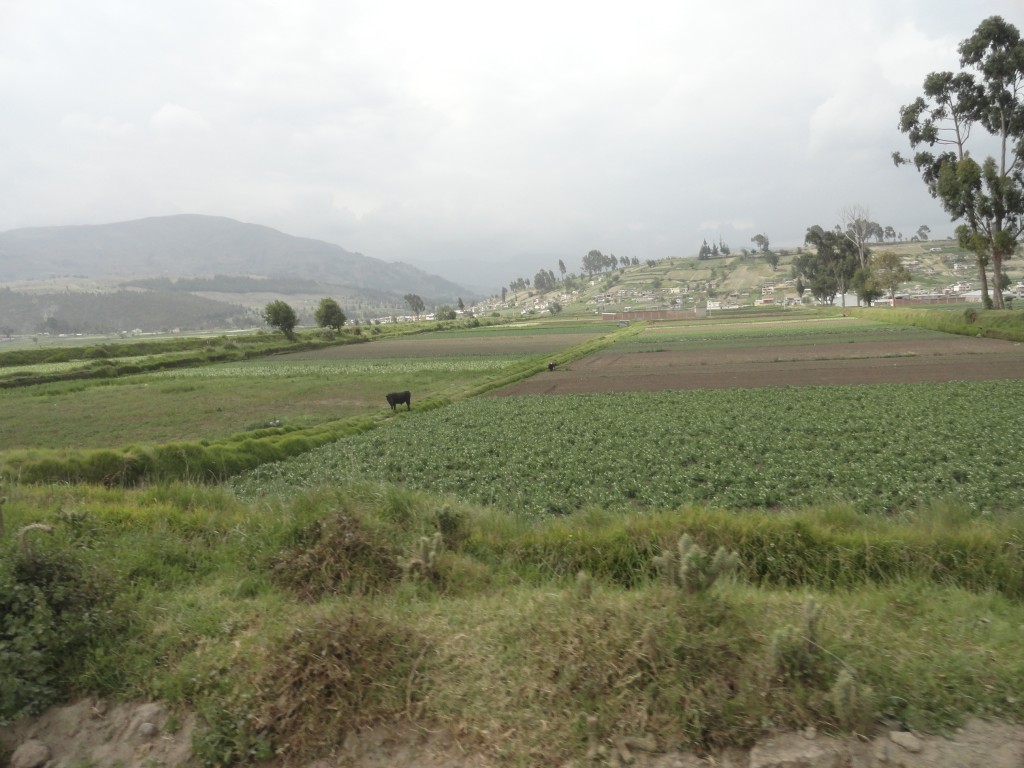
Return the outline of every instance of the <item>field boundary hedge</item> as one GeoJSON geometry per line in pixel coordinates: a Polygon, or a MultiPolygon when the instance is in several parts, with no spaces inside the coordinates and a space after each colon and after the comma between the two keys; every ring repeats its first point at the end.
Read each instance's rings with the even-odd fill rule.
{"type": "Polygon", "coordinates": [[[975,337],[979,336],[1002,340],[1024,342],[1024,310],[989,310],[970,308],[963,309],[891,308],[847,308],[846,313],[854,317],[897,325],[909,326],[942,332],[975,337]]]}

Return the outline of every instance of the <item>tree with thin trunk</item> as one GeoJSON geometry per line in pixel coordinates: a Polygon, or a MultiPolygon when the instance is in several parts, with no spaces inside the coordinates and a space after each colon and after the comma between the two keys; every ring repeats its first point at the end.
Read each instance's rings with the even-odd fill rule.
{"type": "Polygon", "coordinates": [[[338,330],[346,323],[347,318],[337,301],[331,298],[322,298],[314,314],[314,318],[320,327],[338,330]]]}
{"type": "Polygon", "coordinates": [[[870,252],[867,242],[881,230],[880,225],[870,219],[870,212],[868,208],[857,205],[850,205],[840,213],[841,224],[835,226],[835,231],[840,234],[852,243],[856,249],[860,268],[865,269],[869,268],[870,252]]]}
{"type": "Polygon", "coordinates": [[[419,295],[411,293],[405,295],[404,298],[412,313],[417,316],[421,315],[425,309],[425,303],[419,295]]]}
{"type": "Polygon", "coordinates": [[[985,305],[1003,309],[1002,288],[1003,263],[1011,257],[1024,230],[1024,43],[1017,28],[996,15],[983,21],[959,47],[961,71],[931,73],[924,79],[924,95],[900,110],[900,128],[916,151],[912,160],[893,153],[897,166],[913,162],[931,193],[955,221],[963,222],[956,228],[960,245],[975,252],[985,305]],[[979,163],[966,148],[973,127],[978,125],[997,141],[997,153],[979,163]],[[993,270],[991,299],[986,271],[990,262],[993,270]]]}

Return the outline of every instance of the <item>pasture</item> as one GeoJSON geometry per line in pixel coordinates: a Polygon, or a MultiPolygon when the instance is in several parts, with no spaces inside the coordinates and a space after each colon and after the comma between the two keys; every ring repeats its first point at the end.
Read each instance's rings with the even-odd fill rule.
{"type": "MultiPolygon", "coordinates": [[[[575,325],[539,325],[507,332],[490,328],[424,333],[406,338],[384,338],[368,343],[348,345],[242,361],[181,368],[117,378],[54,383],[8,390],[0,394],[0,413],[5,449],[38,448],[63,449],[114,448],[130,444],[150,444],[221,439],[269,426],[306,428],[332,421],[376,414],[388,408],[383,395],[395,389],[414,391],[414,401],[453,397],[466,389],[482,385],[507,370],[535,357],[557,353],[612,329],[592,324],[585,333],[575,325]]],[[[20,367],[27,374],[51,369],[53,364],[20,367]]]]}

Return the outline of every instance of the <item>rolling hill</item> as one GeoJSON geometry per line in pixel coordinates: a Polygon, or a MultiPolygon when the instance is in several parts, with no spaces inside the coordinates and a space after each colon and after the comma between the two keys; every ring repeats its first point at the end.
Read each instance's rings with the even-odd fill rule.
{"type": "Polygon", "coordinates": [[[273,297],[293,302],[301,317],[319,297],[334,296],[355,318],[407,312],[404,295],[415,292],[428,307],[476,298],[474,291],[407,264],[372,258],[324,241],[292,236],[271,228],[221,217],[185,214],[98,225],[23,228],[0,233],[0,288],[8,299],[0,303],[0,327],[8,332],[26,333],[57,325],[77,330],[108,331],[137,327],[147,329],[155,322],[150,309],[159,306],[160,327],[204,328],[226,322],[253,322],[254,311],[273,297]],[[145,292],[145,300],[128,301],[124,291],[145,292]],[[115,295],[120,309],[115,315],[106,311],[115,295]],[[167,322],[178,312],[177,322],[167,322]],[[197,298],[206,301],[200,309],[197,298]]]}

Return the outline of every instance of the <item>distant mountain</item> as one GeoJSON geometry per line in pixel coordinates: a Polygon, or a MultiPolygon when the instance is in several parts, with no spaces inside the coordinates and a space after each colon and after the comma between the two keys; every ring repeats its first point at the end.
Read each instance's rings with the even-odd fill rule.
{"type": "Polygon", "coordinates": [[[460,297],[473,298],[474,291],[404,263],[391,263],[348,251],[339,246],[324,241],[292,236],[265,226],[250,224],[222,217],[186,214],[99,225],[24,228],[0,233],[0,282],[38,280],[66,276],[97,278],[188,277],[218,274],[297,279],[397,296],[415,293],[430,303],[453,303],[460,297]]]}

